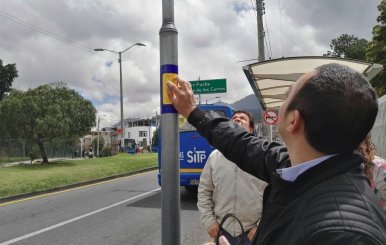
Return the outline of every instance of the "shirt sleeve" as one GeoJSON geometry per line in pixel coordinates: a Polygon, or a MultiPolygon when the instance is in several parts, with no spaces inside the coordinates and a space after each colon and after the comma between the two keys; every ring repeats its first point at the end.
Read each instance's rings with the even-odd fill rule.
{"type": "Polygon", "coordinates": [[[208,158],[201,175],[198,190],[198,199],[197,206],[200,212],[201,222],[207,230],[211,225],[217,221],[214,212],[214,199],[213,201],[214,186],[212,176],[212,171],[211,164],[214,159],[214,154],[212,153],[208,158]]]}

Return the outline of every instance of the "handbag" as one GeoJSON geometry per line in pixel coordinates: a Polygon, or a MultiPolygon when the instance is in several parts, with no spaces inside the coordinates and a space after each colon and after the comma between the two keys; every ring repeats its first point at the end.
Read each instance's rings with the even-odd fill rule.
{"type": "MultiPolygon", "coordinates": [[[[244,229],[241,222],[234,214],[230,213],[229,213],[223,217],[220,223],[219,229],[216,236],[215,243],[217,245],[219,244],[219,238],[221,234],[221,232],[223,225],[227,219],[231,217],[235,219],[239,224],[240,225],[242,234],[244,234],[244,229]]],[[[243,235],[239,241],[238,244],[239,245],[243,244],[245,237],[244,235],[243,235]]]]}

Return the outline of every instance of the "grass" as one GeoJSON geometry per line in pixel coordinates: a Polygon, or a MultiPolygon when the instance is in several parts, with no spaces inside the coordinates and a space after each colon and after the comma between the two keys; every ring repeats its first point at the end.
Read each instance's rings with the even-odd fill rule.
{"type": "Polygon", "coordinates": [[[30,158],[28,157],[1,157],[0,155],[0,165],[4,163],[14,162],[23,161],[30,160],[30,158]]]}
{"type": "Polygon", "coordinates": [[[27,164],[10,167],[0,168],[0,198],[20,194],[34,192],[86,181],[130,172],[141,169],[157,166],[157,153],[133,154],[122,153],[111,157],[74,160],[73,159],[56,161],[45,165],[27,165],[27,164]]]}

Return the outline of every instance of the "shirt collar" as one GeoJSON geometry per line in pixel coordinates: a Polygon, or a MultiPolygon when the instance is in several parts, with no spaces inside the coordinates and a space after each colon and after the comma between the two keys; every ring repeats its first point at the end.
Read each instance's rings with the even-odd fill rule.
{"type": "Polygon", "coordinates": [[[294,182],[300,174],[301,174],[312,167],[313,167],[330,158],[331,157],[337,155],[335,154],[331,154],[333,155],[328,155],[318,158],[309,161],[290,167],[286,168],[278,169],[276,171],[282,179],[290,182],[294,182]]]}

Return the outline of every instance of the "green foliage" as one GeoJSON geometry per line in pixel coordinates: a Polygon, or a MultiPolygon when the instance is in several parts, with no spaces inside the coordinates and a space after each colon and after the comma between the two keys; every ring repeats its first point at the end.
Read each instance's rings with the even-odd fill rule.
{"type": "Polygon", "coordinates": [[[97,144],[98,144],[98,137],[99,137],[99,152],[101,155],[102,149],[103,149],[105,142],[104,138],[100,136],[98,136],[97,138],[94,138],[92,142],[92,147],[93,147],[93,149],[95,149],[95,151],[94,154],[97,154],[98,150],[97,150],[98,148],[97,148],[97,144]]]}
{"type": "Polygon", "coordinates": [[[158,127],[154,132],[153,134],[152,141],[152,146],[158,146],[158,127]]]}
{"type": "Polygon", "coordinates": [[[32,164],[33,160],[38,159],[40,155],[40,154],[37,148],[35,147],[31,149],[28,155],[29,155],[29,157],[31,161],[32,164]]]}
{"type": "Polygon", "coordinates": [[[386,95],[386,70],[385,72],[386,64],[386,0],[382,0],[378,8],[380,14],[377,18],[378,24],[374,26],[372,31],[373,37],[371,41],[369,42],[364,39],[360,39],[352,35],[344,34],[337,38],[332,40],[330,46],[333,51],[329,51],[323,56],[336,56],[355,59],[364,60],[368,62],[381,64],[384,66],[384,70],[375,77],[370,82],[377,92],[378,96],[386,95]]]}
{"type": "Polygon", "coordinates": [[[102,150],[100,154],[102,156],[100,157],[105,157],[112,156],[112,150],[111,146],[105,146],[102,150]]]}
{"type": "Polygon", "coordinates": [[[14,80],[14,79],[18,77],[18,72],[16,68],[16,64],[10,64],[3,66],[3,62],[0,58],[0,101],[5,97],[6,93],[10,92],[11,91],[11,87],[14,80]]]}
{"type": "MultiPolygon", "coordinates": [[[[370,62],[379,63],[383,65],[385,70],[386,62],[386,0],[382,0],[382,1],[378,7],[380,14],[377,18],[378,25],[374,26],[372,33],[374,38],[369,42],[369,44],[367,51],[367,60],[370,62]]],[[[379,96],[386,94],[386,73],[384,69],[383,71],[374,78],[371,82],[373,86],[376,90],[379,96]]]]}
{"type": "Polygon", "coordinates": [[[96,111],[91,102],[85,99],[74,90],[69,88],[63,83],[53,83],[55,84],[42,85],[34,89],[30,89],[26,92],[18,91],[12,91],[0,104],[0,138],[16,138],[32,139],[39,147],[44,163],[48,162],[45,155],[44,142],[54,139],[75,139],[85,134],[90,131],[91,127],[95,126],[95,115],[96,111]]]}
{"type": "Polygon", "coordinates": [[[366,50],[368,43],[368,41],[364,39],[360,39],[352,35],[344,34],[335,39],[332,39],[330,46],[331,50],[333,51],[327,51],[327,54],[324,54],[324,56],[335,56],[354,59],[365,60],[366,56],[366,50]]]}

